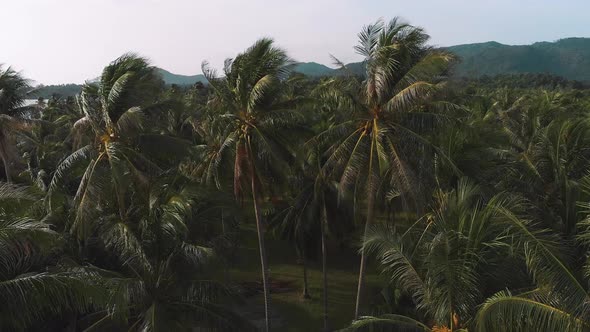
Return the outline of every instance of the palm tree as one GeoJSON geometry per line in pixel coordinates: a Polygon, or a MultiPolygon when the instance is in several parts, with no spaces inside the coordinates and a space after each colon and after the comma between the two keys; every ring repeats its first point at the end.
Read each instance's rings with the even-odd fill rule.
{"type": "Polygon", "coordinates": [[[285,162],[294,155],[289,147],[297,136],[291,134],[298,130],[301,134],[301,116],[294,108],[294,102],[286,98],[283,92],[286,84],[286,79],[293,62],[282,49],[275,47],[271,39],[261,39],[234,59],[226,59],[223,78],[219,78],[204,62],[203,71],[209,82],[214,97],[209,101],[209,106],[217,112],[214,126],[222,139],[211,165],[207,169],[205,178],[213,178],[216,170],[229,153],[233,161],[233,188],[236,198],[241,198],[245,187],[249,185],[256,220],[265,302],[265,329],[270,330],[269,312],[270,300],[268,285],[268,268],[265,244],[265,224],[262,219],[261,213],[262,191],[269,180],[276,181],[276,176],[267,177],[266,174],[278,175],[289,167],[285,162]]]}
{"type": "Polygon", "coordinates": [[[328,308],[327,249],[327,234],[329,227],[327,208],[328,204],[327,199],[335,193],[329,180],[324,178],[320,167],[313,165],[311,166],[307,165],[301,172],[302,174],[294,181],[294,185],[298,193],[284,215],[278,226],[283,235],[294,242],[301,253],[303,260],[304,276],[304,289],[303,298],[310,298],[307,287],[306,254],[306,249],[310,241],[317,240],[316,232],[319,228],[322,260],[322,276],[324,323],[324,331],[329,331],[328,308]]]}
{"type": "MultiPolygon", "coordinates": [[[[168,331],[172,328],[182,331],[198,328],[220,331],[254,330],[249,322],[224,306],[237,296],[222,284],[208,278],[210,264],[214,258],[214,252],[209,248],[200,245],[193,234],[201,232],[207,223],[219,224],[220,211],[234,211],[231,206],[216,198],[217,194],[205,190],[184,178],[171,173],[154,180],[151,185],[148,206],[138,207],[142,215],[138,224],[123,223],[112,217],[102,218],[99,222],[100,236],[104,244],[105,255],[111,255],[109,262],[115,271],[106,276],[106,288],[112,292],[110,305],[112,309],[103,313],[97,313],[87,331],[111,330],[120,327],[133,331],[168,331]]],[[[203,238],[212,238],[212,234],[202,234],[203,238]]]]}
{"type": "Polygon", "coordinates": [[[289,206],[283,211],[275,216],[271,224],[274,230],[280,237],[294,244],[298,256],[301,261],[303,273],[303,285],[302,298],[307,300],[312,298],[309,292],[307,271],[308,265],[308,258],[310,254],[309,248],[314,246],[317,239],[317,217],[315,201],[313,193],[314,190],[313,181],[303,174],[297,174],[291,179],[293,190],[295,197],[289,197],[289,206]]]}
{"type": "MultiPolygon", "coordinates": [[[[446,106],[446,103],[434,103],[435,92],[439,89],[438,79],[447,69],[454,57],[441,51],[435,51],[426,46],[428,35],[421,29],[402,22],[396,18],[386,24],[380,21],[365,27],[359,35],[359,45],[354,49],[365,58],[366,76],[362,82],[353,77],[344,79],[336,78],[328,80],[317,88],[325,107],[349,114],[349,118],[321,133],[309,142],[310,146],[327,146],[327,160],[323,171],[337,178],[342,193],[351,186],[354,193],[363,193],[366,206],[365,230],[369,230],[375,217],[376,193],[382,181],[387,178],[401,193],[416,192],[417,183],[415,175],[411,168],[409,154],[424,150],[425,139],[419,135],[415,125],[429,123],[436,117],[432,112],[434,106],[446,106]]],[[[366,254],[361,250],[361,256],[355,318],[359,316],[366,271],[366,254]]]]}
{"type": "Polygon", "coordinates": [[[61,255],[66,242],[58,233],[51,229],[52,225],[35,217],[36,205],[43,196],[32,187],[20,187],[5,183],[0,184],[0,298],[3,304],[0,310],[0,329],[7,330],[51,329],[52,325],[59,326],[62,321],[69,326],[71,316],[90,313],[96,310],[103,310],[106,306],[107,298],[95,275],[84,268],[67,263],[67,259],[61,255]]]}
{"type": "MultiPolygon", "coordinates": [[[[425,325],[432,320],[430,328],[438,327],[442,330],[448,329],[451,331],[465,327],[465,323],[474,315],[473,311],[482,299],[482,287],[485,283],[480,272],[482,262],[487,262],[491,269],[502,267],[497,261],[502,233],[498,223],[499,209],[507,209],[507,199],[499,196],[484,202],[479,188],[462,179],[454,192],[447,194],[441,193],[435,209],[412,225],[401,234],[395,231],[391,227],[375,225],[370,228],[366,236],[364,247],[368,253],[375,253],[384,271],[398,287],[411,296],[412,301],[416,307],[416,314],[423,323],[416,322],[414,326],[425,325]]],[[[416,318],[391,315],[381,318],[393,325],[405,326],[416,318]]],[[[352,325],[358,327],[377,321],[365,317],[352,325]]]]}
{"type": "Polygon", "coordinates": [[[23,77],[9,67],[5,69],[0,64],[0,158],[2,159],[6,181],[12,182],[12,166],[17,160],[18,155],[17,153],[14,133],[21,130],[29,129],[31,124],[31,111],[34,107],[24,106],[24,100],[25,96],[31,88],[28,80],[23,77]]]}
{"type": "Polygon", "coordinates": [[[367,252],[376,254],[384,271],[395,285],[410,296],[415,306],[413,316],[389,314],[378,317],[363,317],[352,324],[351,329],[362,329],[369,326],[416,331],[454,331],[472,329],[484,331],[544,331],[563,330],[557,326],[572,328],[581,324],[573,313],[582,310],[584,301],[588,299],[587,292],[570,268],[559,246],[559,238],[534,223],[521,217],[526,205],[524,201],[503,192],[487,199],[481,188],[462,178],[455,191],[440,195],[435,209],[402,232],[394,230],[390,227],[374,226],[370,229],[364,245],[367,252]],[[535,281],[537,287],[530,287],[527,269],[535,281]],[[506,290],[519,291],[517,296],[506,290]]]}
{"type": "Polygon", "coordinates": [[[73,142],[73,138],[71,134],[71,126],[79,119],[80,115],[76,107],[76,103],[71,99],[54,100],[50,100],[48,104],[43,110],[40,119],[42,125],[35,126],[29,131],[21,133],[22,141],[19,142],[19,150],[24,152],[23,157],[27,164],[27,171],[32,182],[38,184],[36,185],[45,192],[51,180],[49,176],[58,164],[71,153],[72,145],[79,146],[79,142],[73,142]]]}
{"type": "MultiPolygon", "coordinates": [[[[499,292],[485,301],[479,310],[475,320],[478,331],[506,331],[511,330],[534,331],[590,331],[590,312],[588,305],[590,298],[590,291],[585,281],[590,275],[590,261],[586,256],[584,264],[573,264],[574,260],[563,253],[579,251],[587,253],[590,246],[590,220],[588,216],[590,204],[586,201],[579,203],[587,217],[577,224],[578,232],[573,245],[569,248],[566,241],[554,234],[545,241],[530,242],[530,253],[526,253],[527,262],[533,272],[538,287],[531,291],[522,293],[517,293],[506,290],[499,292]]],[[[586,194],[590,193],[590,179],[587,175],[581,182],[583,190],[586,194]]]]}
{"type": "MultiPolygon", "coordinates": [[[[565,111],[562,94],[537,91],[528,93],[494,111],[495,118],[499,120],[501,133],[505,138],[505,145],[496,149],[498,156],[505,162],[501,166],[502,171],[510,175],[503,177],[502,188],[520,193],[531,200],[534,204],[538,219],[546,221],[548,226],[572,236],[576,231],[576,224],[579,220],[577,201],[581,196],[580,180],[585,175],[588,155],[590,151],[587,147],[590,139],[590,127],[586,115],[578,115],[573,112],[565,111]]],[[[499,101],[495,104],[506,104],[499,101]]]]}
{"type": "MultiPolygon", "coordinates": [[[[120,220],[125,220],[128,211],[131,188],[145,186],[148,174],[158,172],[160,168],[139,152],[137,146],[139,135],[143,129],[146,109],[153,105],[160,80],[146,60],[133,54],[125,54],[104,68],[99,84],[86,84],[79,98],[80,108],[84,116],[73,125],[73,135],[79,137],[75,140],[83,146],[74,146],[77,150],[68,156],[57,166],[49,187],[49,205],[56,205],[59,189],[64,189],[65,184],[79,171],[84,170],[74,197],[75,221],[68,228],[82,240],[90,235],[92,226],[88,223],[106,211],[116,211],[120,220]]],[[[142,190],[137,190],[135,194],[141,195],[142,190]]]]}

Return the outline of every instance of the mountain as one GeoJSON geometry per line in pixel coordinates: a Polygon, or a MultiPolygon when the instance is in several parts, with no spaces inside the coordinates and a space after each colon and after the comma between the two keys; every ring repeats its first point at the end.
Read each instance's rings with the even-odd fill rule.
{"type": "Polygon", "coordinates": [[[74,96],[80,93],[82,89],[82,86],[77,84],[65,84],[61,85],[50,85],[46,86],[42,85],[35,87],[32,91],[28,93],[27,98],[30,99],[36,99],[40,97],[48,99],[54,95],[64,97],[69,97],[74,96]]]}
{"type": "Polygon", "coordinates": [[[318,63],[312,62],[308,62],[306,63],[300,63],[295,66],[294,71],[312,77],[334,76],[347,75],[363,75],[365,71],[364,63],[360,62],[346,64],[346,69],[338,68],[334,69],[318,63]]]}
{"type": "MultiPolygon", "coordinates": [[[[454,75],[459,77],[478,78],[485,75],[492,76],[507,74],[520,74],[524,73],[543,74],[548,74],[565,78],[569,80],[590,81],[590,38],[567,38],[552,42],[539,42],[529,45],[506,45],[494,41],[481,43],[458,45],[444,48],[458,56],[462,60],[456,65],[454,75]]],[[[308,63],[302,63],[295,67],[295,71],[311,76],[317,77],[322,76],[341,75],[345,74],[345,69],[333,69],[314,62],[308,63]]],[[[364,66],[362,62],[347,64],[347,72],[357,75],[364,75],[364,66]]]]}
{"type": "Polygon", "coordinates": [[[345,65],[347,69],[340,68],[336,70],[336,75],[354,75],[361,76],[365,75],[366,70],[365,65],[363,62],[356,62],[354,63],[350,63],[345,65]]]}
{"type": "MultiPolygon", "coordinates": [[[[454,75],[458,77],[471,78],[479,78],[483,76],[493,76],[507,74],[522,74],[526,73],[555,75],[570,80],[590,82],[590,38],[567,38],[552,42],[539,42],[529,45],[506,45],[493,41],[481,43],[459,45],[443,48],[458,55],[461,60],[454,69],[454,75]]],[[[346,70],[340,68],[336,69],[314,62],[305,62],[296,64],[294,71],[312,77],[337,76],[350,73],[361,76],[364,72],[364,66],[362,62],[348,64],[346,70]]],[[[30,98],[42,97],[47,98],[54,94],[58,94],[64,97],[74,95],[80,91],[81,85],[67,84],[68,85],[39,86],[30,98]]],[[[157,68],[166,84],[174,84],[184,86],[191,85],[197,82],[206,83],[205,77],[201,74],[188,76],[175,74],[163,69],[157,68]]]]}
{"type": "Polygon", "coordinates": [[[571,80],[590,81],[590,38],[568,38],[552,42],[539,42],[529,45],[507,45],[496,42],[490,42],[452,46],[445,49],[461,57],[461,63],[455,68],[455,75],[465,77],[480,77],[484,75],[493,76],[500,74],[533,73],[547,73],[563,77],[571,80]]]}
{"type": "Polygon", "coordinates": [[[195,84],[197,82],[206,83],[207,81],[204,75],[201,74],[189,76],[183,75],[174,74],[161,68],[157,68],[157,70],[162,76],[162,78],[166,84],[174,84],[183,86],[195,84]]]}
{"type": "Polygon", "coordinates": [[[335,70],[324,65],[314,62],[305,62],[296,64],[293,70],[304,75],[314,77],[327,76],[331,75],[335,70]]]}

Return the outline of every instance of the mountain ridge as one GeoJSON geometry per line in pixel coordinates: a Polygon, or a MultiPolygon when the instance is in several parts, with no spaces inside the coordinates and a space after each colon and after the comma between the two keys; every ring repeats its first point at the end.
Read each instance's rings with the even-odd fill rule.
{"type": "MultiPolygon", "coordinates": [[[[522,45],[513,45],[503,44],[496,41],[463,44],[439,48],[456,54],[461,60],[454,68],[453,73],[454,77],[469,78],[480,78],[486,76],[494,76],[504,74],[520,74],[525,73],[554,75],[570,80],[590,82],[590,38],[582,37],[570,37],[552,41],[543,41],[522,45]]],[[[362,62],[351,63],[346,65],[348,69],[334,68],[315,62],[301,62],[294,65],[294,71],[315,78],[327,76],[337,76],[349,73],[356,75],[362,75],[364,68],[362,62]]],[[[178,74],[156,67],[166,84],[174,84],[184,86],[191,85],[197,82],[206,83],[207,81],[203,74],[189,75],[178,74]]],[[[40,88],[53,93],[60,93],[65,96],[71,95],[77,90],[72,88],[73,84],[66,84],[62,85],[50,85],[40,88]]],[[[51,95],[40,91],[39,96],[51,95]]]]}
{"type": "Polygon", "coordinates": [[[525,45],[507,45],[492,41],[487,42],[457,45],[443,48],[457,55],[462,61],[455,67],[455,75],[463,77],[475,78],[483,76],[492,76],[500,74],[537,73],[547,73],[573,80],[590,81],[590,38],[578,37],[562,38],[553,42],[544,41],[525,45]]]}
{"type": "MultiPolygon", "coordinates": [[[[456,76],[471,78],[477,78],[483,76],[493,76],[501,74],[536,73],[545,73],[566,78],[571,80],[590,81],[590,38],[582,37],[570,37],[552,41],[541,41],[530,44],[514,45],[504,44],[496,41],[462,44],[440,48],[456,54],[462,61],[455,66],[454,72],[456,76]]],[[[294,71],[311,77],[316,77],[342,75],[346,72],[340,68],[333,68],[317,62],[299,62],[294,67],[294,71]]],[[[174,74],[161,69],[170,75],[171,81],[164,79],[169,84],[177,84],[177,76],[182,78],[199,77],[199,81],[205,82],[204,77],[200,75],[189,76],[174,74]]],[[[361,62],[346,64],[348,71],[356,75],[362,74],[363,69],[361,62]]]]}
{"type": "Polygon", "coordinates": [[[208,81],[203,74],[189,75],[184,75],[172,73],[160,67],[156,67],[158,72],[162,77],[162,78],[166,84],[187,85],[191,85],[197,82],[205,83],[208,81]]]}

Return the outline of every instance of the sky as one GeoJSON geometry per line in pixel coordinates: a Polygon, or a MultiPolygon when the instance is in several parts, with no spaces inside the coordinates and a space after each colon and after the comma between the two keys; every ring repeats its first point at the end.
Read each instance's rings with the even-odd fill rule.
{"type": "Polygon", "coordinates": [[[585,0],[291,0],[14,0],[0,0],[0,63],[11,66],[36,82],[46,84],[80,83],[98,76],[104,66],[125,52],[136,52],[150,59],[153,64],[177,74],[190,75],[199,74],[202,60],[208,60],[215,68],[221,68],[224,59],[235,56],[261,37],[271,37],[296,60],[302,62],[313,61],[331,66],[330,53],[345,62],[361,60],[353,50],[360,28],[381,18],[387,20],[398,15],[413,24],[423,27],[431,36],[432,45],[444,46],[493,40],[507,44],[527,44],[538,41],[552,41],[567,37],[590,37],[590,1],[585,0]]]}

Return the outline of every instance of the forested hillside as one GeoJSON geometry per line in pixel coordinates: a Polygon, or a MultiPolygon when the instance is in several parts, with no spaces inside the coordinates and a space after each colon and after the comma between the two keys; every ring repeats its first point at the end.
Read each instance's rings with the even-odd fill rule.
{"type": "MultiPolygon", "coordinates": [[[[549,42],[540,42],[530,45],[511,46],[493,42],[451,46],[446,49],[458,56],[458,62],[454,67],[453,78],[468,79],[478,79],[484,76],[490,76],[520,74],[541,74],[551,76],[562,77],[566,80],[585,82],[590,82],[590,38],[567,38],[553,43],[549,42]]],[[[345,75],[363,75],[365,70],[363,63],[348,63],[345,68],[334,68],[313,62],[304,62],[295,64],[293,71],[312,77],[340,76],[345,75]]],[[[40,86],[29,97],[34,98],[42,97],[47,99],[54,95],[64,97],[73,96],[80,92],[81,85],[73,84],[40,86]]],[[[206,77],[200,74],[190,76],[174,74],[163,69],[157,68],[164,82],[170,85],[189,86],[197,82],[206,83],[206,77]]]]}
{"type": "Polygon", "coordinates": [[[494,42],[471,44],[448,47],[447,50],[456,54],[461,58],[461,64],[456,67],[457,76],[476,77],[484,75],[492,76],[500,74],[529,73],[547,73],[573,80],[590,81],[590,38],[568,38],[553,42],[540,42],[529,45],[506,45],[494,42]]]}
{"type": "MultiPolygon", "coordinates": [[[[364,74],[346,74],[349,68],[329,77],[293,72],[295,61],[271,39],[263,38],[230,59],[220,71],[203,62],[204,81],[186,86],[163,84],[162,71],[137,54],[125,54],[105,65],[99,79],[85,83],[75,96],[55,96],[26,107],[32,88],[26,78],[4,65],[0,71],[0,331],[345,331],[547,331],[589,331],[590,322],[590,259],[590,91],[585,83],[544,74],[511,74],[473,79],[450,78],[458,63],[457,53],[431,47],[427,32],[397,19],[368,24],[359,34],[356,49],[365,63],[352,69],[364,74]]],[[[314,63],[307,68],[324,70],[314,63]]]]}
{"type": "Polygon", "coordinates": [[[192,85],[198,82],[202,83],[206,83],[206,78],[202,75],[197,75],[189,76],[174,74],[170,72],[160,68],[158,68],[158,71],[162,77],[165,83],[170,85],[174,84],[176,85],[185,86],[192,85]]]}

